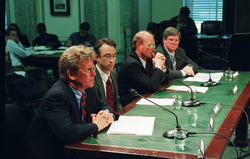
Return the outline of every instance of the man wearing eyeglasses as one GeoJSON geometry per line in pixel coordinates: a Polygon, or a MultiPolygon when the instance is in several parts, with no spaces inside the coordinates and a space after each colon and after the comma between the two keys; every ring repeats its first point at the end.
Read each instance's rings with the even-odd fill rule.
{"type": "Polygon", "coordinates": [[[36,159],[54,159],[79,158],[76,156],[70,156],[65,154],[64,145],[68,143],[80,140],[82,141],[89,137],[94,135],[106,127],[120,116],[114,114],[114,112],[108,104],[107,104],[97,96],[94,86],[95,69],[94,62],[96,60],[94,51],[81,45],[77,46],[73,46],[65,50],[65,51],[61,56],[58,63],[60,79],[55,83],[45,95],[34,116],[30,131],[30,147],[36,159]]]}
{"type": "MultiPolygon", "coordinates": [[[[159,53],[158,52],[155,56],[153,52],[155,49],[155,41],[153,35],[147,31],[139,31],[134,37],[132,43],[132,48],[133,52],[132,52],[127,56],[120,69],[119,74],[118,86],[119,88],[120,101],[123,107],[125,106],[137,98],[137,97],[131,95],[128,91],[132,88],[134,89],[140,94],[144,94],[148,92],[156,92],[162,82],[166,77],[167,70],[165,66],[165,58],[163,54],[159,53]]],[[[166,83],[168,80],[166,78],[166,83]]]]}
{"type": "Polygon", "coordinates": [[[198,68],[197,64],[188,57],[187,56],[185,50],[180,47],[179,46],[180,39],[181,37],[180,33],[176,28],[172,27],[169,27],[164,30],[163,35],[163,43],[157,46],[157,47],[154,52],[156,53],[159,52],[163,54],[166,58],[166,62],[165,63],[169,70],[169,75],[173,78],[179,78],[187,76],[193,76],[198,72],[198,68]]]}
{"type": "Polygon", "coordinates": [[[114,112],[119,111],[117,110],[121,109],[121,105],[119,101],[118,88],[118,84],[117,79],[118,81],[118,76],[117,72],[113,70],[115,63],[116,59],[118,56],[116,53],[116,44],[112,39],[106,38],[104,38],[97,41],[94,46],[94,49],[96,53],[96,63],[97,61],[96,68],[96,74],[94,84],[97,94],[100,98],[108,104],[110,105],[114,112]]]}

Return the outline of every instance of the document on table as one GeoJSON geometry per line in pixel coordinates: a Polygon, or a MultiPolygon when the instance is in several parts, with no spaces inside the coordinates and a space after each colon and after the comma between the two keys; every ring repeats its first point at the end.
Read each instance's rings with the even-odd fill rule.
{"type": "MultiPolygon", "coordinates": [[[[49,55],[57,53],[62,53],[63,51],[62,50],[58,50],[48,51],[46,49],[46,55],[49,55]]],[[[34,55],[45,54],[45,51],[36,51],[34,54],[34,55]]]]}
{"type": "Polygon", "coordinates": [[[119,120],[113,122],[107,132],[107,134],[120,134],[139,135],[145,135],[149,136],[152,135],[154,126],[155,118],[156,117],[152,117],[134,116],[121,116],[120,115],[119,120]]]}
{"type": "MultiPolygon", "coordinates": [[[[188,92],[189,90],[190,89],[186,86],[171,85],[171,86],[165,89],[175,91],[181,91],[188,92]]],[[[205,93],[208,89],[208,87],[200,87],[196,86],[197,92],[201,93],[205,93]]],[[[191,86],[189,87],[193,87],[195,86],[191,86]]]]}
{"type": "MultiPolygon", "coordinates": [[[[35,51],[44,51],[45,50],[45,46],[35,46],[35,51]]],[[[51,49],[51,47],[46,47],[46,51],[51,49]]]]}
{"type": "MultiPolygon", "coordinates": [[[[193,77],[189,77],[184,80],[185,81],[192,81],[201,82],[205,82],[209,80],[209,73],[198,73],[193,77]]],[[[216,82],[220,82],[219,81],[223,75],[223,72],[218,72],[220,73],[210,73],[211,75],[211,79],[216,82]]]]}
{"type": "MultiPolygon", "coordinates": [[[[174,100],[175,99],[167,98],[147,98],[150,100],[154,102],[155,103],[160,104],[158,105],[163,105],[167,106],[167,105],[169,106],[173,104],[174,100]]],[[[154,104],[150,102],[143,98],[136,103],[136,104],[141,105],[154,105],[154,104]]]]}

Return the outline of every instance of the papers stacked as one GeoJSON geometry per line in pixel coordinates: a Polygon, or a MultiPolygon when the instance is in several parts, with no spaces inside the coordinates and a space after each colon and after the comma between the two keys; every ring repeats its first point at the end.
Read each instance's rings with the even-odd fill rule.
{"type": "MultiPolygon", "coordinates": [[[[192,81],[201,82],[205,82],[209,80],[209,73],[198,73],[193,77],[189,77],[184,80],[185,81],[192,81]]],[[[220,82],[219,81],[223,75],[223,72],[218,72],[220,73],[210,73],[211,75],[212,80],[216,82],[220,82]]]]}
{"type": "Polygon", "coordinates": [[[140,135],[148,135],[148,136],[152,135],[154,125],[155,117],[151,117],[133,116],[120,116],[118,121],[114,121],[107,132],[107,134],[121,134],[140,135]]]}
{"type": "MultiPolygon", "coordinates": [[[[35,51],[44,51],[45,50],[45,46],[35,46],[35,51]]],[[[46,47],[46,51],[51,49],[51,47],[46,47]]]]}
{"type": "MultiPolygon", "coordinates": [[[[147,98],[150,100],[160,105],[164,105],[167,106],[167,105],[169,106],[173,104],[174,100],[175,99],[167,98],[147,98]]],[[[142,98],[142,99],[137,102],[136,104],[141,105],[154,105],[154,104],[142,98]]]]}
{"type": "MultiPolygon", "coordinates": [[[[171,85],[171,86],[165,89],[175,91],[181,91],[188,92],[189,90],[190,89],[186,86],[171,85]]],[[[196,86],[197,92],[201,93],[205,93],[208,89],[208,87],[200,87],[196,86]]],[[[193,87],[195,86],[191,86],[189,87],[193,87]]]]}

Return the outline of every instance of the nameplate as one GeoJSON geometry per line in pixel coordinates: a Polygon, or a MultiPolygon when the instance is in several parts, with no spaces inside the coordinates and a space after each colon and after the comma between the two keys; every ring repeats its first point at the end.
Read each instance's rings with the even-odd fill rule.
{"type": "Polygon", "coordinates": [[[237,78],[239,76],[239,72],[237,70],[233,75],[233,79],[237,78]]]}
{"type": "Polygon", "coordinates": [[[200,138],[198,150],[198,158],[205,158],[205,150],[204,152],[205,148],[204,142],[201,136],[200,137],[200,138]]]}
{"type": "Polygon", "coordinates": [[[213,127],[214,121],[211,113],[210,116],[208,126],[208,130],[212,130],[213,132],[213,127]]]}
{"type": "Polygon", "coordinates": [[[237,93],[238,89],[237,85],[236,84],[232,90],[232,95],[235,95],[237,93]]]}
{"type": "Polygon", "coordinates": [[[214,115],[215,116],[216,116],[221,108],[220,103],[218,101],[217,103],[213,109],[214,115]]]}

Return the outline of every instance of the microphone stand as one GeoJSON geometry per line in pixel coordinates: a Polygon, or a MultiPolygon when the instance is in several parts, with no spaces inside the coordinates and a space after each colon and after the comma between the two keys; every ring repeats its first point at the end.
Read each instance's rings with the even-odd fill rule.
{"type": "MultiPolygon", "coordinates": [[[[209,74],[209,80],[200,84],[202,86],[216,86],[218,83],[212,80],[210,71],[209,71],[206,69],[202,67],[198,66],[198,68],[200,68],[208,72],[209,74]]],[[[176,58],[177,60],[181,60],[187,63],[190,63],[180,57],[178,55],[176,58]]]]}
{"type": "MultiPolygon", "coordinates": [[[[199,50],[197,51],[208,55],[223,61],[227,63],[228,67],[227,71],[232,71],[229,66],[229,62],[226,60],[218,57],[209,53],[205,52],[201,49],[197,49],[199,50]]],[[[226,71],[225,68],[224,71],[226,71]]]]}
{"type": "MultiPolygon", "coordinates": [[[[178,119],[175,113],[163,107],[152,101],[137,93],[138,92],[134,89],[130,89],[129,91],[131,95],[136,96],[138,96],[148,101],[161,108],[171,113],[175,116],[177,125],[176,126],[177,130],[178,129],[182,127],[179,125],[178,119]]],[[[175,131],[176,130],[172,129],[167,131],[163,134],[164,137],[169,138],[174,138],[174,133],[175,131]]],[[[188,134],[188,131],[186,131],[186,134],[188,134]]]]}

